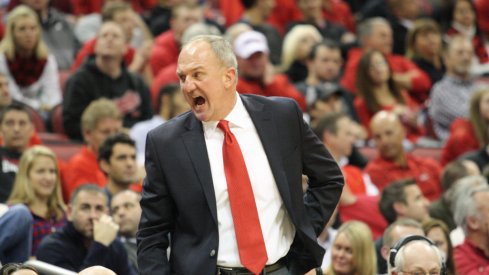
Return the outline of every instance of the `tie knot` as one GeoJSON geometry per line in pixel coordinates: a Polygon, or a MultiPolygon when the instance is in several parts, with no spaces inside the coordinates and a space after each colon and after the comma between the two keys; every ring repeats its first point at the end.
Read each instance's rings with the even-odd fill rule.
{"type": "Polygon", "coordinates": [[[229,125],[229,121],[225,120],[220,120],[217,126],[226,134],[230,133],[229,125]]]}

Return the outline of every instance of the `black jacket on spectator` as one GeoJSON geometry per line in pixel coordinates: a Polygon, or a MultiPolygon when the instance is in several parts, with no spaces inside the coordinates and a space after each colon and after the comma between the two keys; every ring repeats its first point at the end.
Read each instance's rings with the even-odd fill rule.
{"type": "Polygon", "coordinates": [[[433,64],[423,59],[418,57],[413,57],[412,60],[420,69],[427,73],[432,83],[433,84],[434,84],[442,79],[445,73],[445,67],[442,61],[442,65],[441,69],[436,68],[433,64]]]}
{"type": "Polygon", "coordinates": [[[64,95],[63,106],[63,124],[66,134],[73,139],[82,140],[80,125],[81,116],[86,107],[94,100],[104,97],[113,100],[124,115],[123,123],[124,127],[130,128],[137,122],[152,118],[152,112],[150,98],[150,92],[147,85],[141,77],[128,71],[125,65],[122,63],[122,71],[120,76],[115,79],[101,72],[95,64],[95,57],[91,56],[83,66],[67,81],[64,95]]]}
{"type": "Polygon", "coordinates": [[[96,265],[100,265],[110,269],[119,275],[137,275],[132,272],[126,251],[121,242],[116,239],[111,245],[107,247],[97,242],[93,241],[89,247],[85,247],[84,238],[80,233],[76,231],[72,223],[68,222],[62,229],[44,238],[39,247],[36,254],[37,259],[72,271],[78,272],[88,267],[96,265]]]}
{"type": "Polygon", "coordinates": [[[18,169],[18,164],[21,156],[20,152],[8,149],[4,147],[0,147],[0,203],[5,203],[10,195],[13,188],[14,182],[18,169]]]}

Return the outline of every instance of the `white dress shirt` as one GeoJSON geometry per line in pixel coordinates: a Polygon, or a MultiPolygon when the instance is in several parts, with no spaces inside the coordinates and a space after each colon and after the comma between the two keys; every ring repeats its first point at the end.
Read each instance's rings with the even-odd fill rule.
{"type": "MultiPolygon", "coordinates": [[[[237,101],[229,115],[225,118],[229,123],[230,130],[235,136],[239,143],[251,182],[267,252],[268,258],[267,264],[272,264],[287,254],[295,234],[295,229],[287,213],[278,189],[262,144],[255,127],[238,94],[237,101]]],[[[231,210],[228,196],[226,179],[224,169],[222,150],[224,134],[217,126],[218,120],[217,121],[203,122],[205,139],[211,170],[217,206],[217,212],[219,236],[219,245],[217,261],[218,266],[241,267],[231,210]]]]}

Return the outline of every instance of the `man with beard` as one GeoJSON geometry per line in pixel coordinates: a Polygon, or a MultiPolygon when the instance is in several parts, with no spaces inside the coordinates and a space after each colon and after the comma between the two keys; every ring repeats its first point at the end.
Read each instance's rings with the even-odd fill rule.
{"type": "Polygon", "coordinates": [[[131,270],[126,251],[120,241],[116,239],[119,227],[108,214],[107,198],[103,190],[95,185],[88,184],[83,185],[76,189],[72,195],[67,214],[69,222],[60,230],[48,236],[41,242],[36,255],[37,259],[72,271],[78,272],[88,267],[96,265],[100,265],[108,268],[120,275],[135,275],[131,270]]]}

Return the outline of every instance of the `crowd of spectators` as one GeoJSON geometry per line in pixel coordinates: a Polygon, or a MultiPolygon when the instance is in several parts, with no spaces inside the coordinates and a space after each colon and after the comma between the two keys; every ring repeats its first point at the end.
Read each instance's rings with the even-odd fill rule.
{"type": "MultiPolygon", "coordinates": [[[[198,34],[222,35],[231,43],[238,62],[237,92],[293,98],[302,110],[304,119],[313,129],[342,169],[346,183],[336,214],[318,237],[318,242],[328,251],[321,266],[307,274],[396,274],[395,266],[389,267],[389,250],[401,239],[412,234],[428,237],[439,248],[447,274],[489,273],[489,214],[487,206],[489,165],[489,0],[367,0],[240,0],[7,0],[0,4],[0,77],[0,264],[15,263],[4,270],[21,269],[28,258],[36,258],[76,272],[95,265],[94,272],[103,272],[102,265],[119,274],[137,274],[136,246],[135,239],[140,215],[139,194],[145,174],[143,165],[146,133],[189,109],[180,91],[176,67],[181,46],[198,34]],[[66,159],[57,156],[51,139],[78,146],[77,152],[66,159]],[[428,154],[415,154],[418,148],[428,148],[428,154]],[[365,155],[365,147],[374,152],[365,155]]],[[[402,256],[409,256],[409,245],[402,256]]]]}

